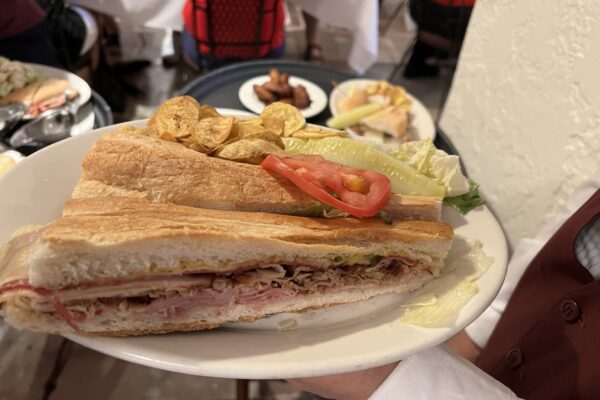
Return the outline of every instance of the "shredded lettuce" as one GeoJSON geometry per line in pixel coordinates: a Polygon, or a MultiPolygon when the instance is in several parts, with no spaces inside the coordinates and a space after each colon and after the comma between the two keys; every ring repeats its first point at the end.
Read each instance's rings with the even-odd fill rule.
{"type": "Polygon", "coordinates": [[[380,216],[383,220],[386,225],[392,225],[393,223],[393,219],[390,217],[389,216],[385,210],[381,210],[379,213],[380,216]]]}
{"type": "Polygon", "coordinates": [[[434,179],[443,185],[446,189],[446,196],[451,197],[458,196],[469,192],[469,184],[467,179],[461,171],[459,157],[455,155],[449,155],[443,151],[436,148],[431,139],[425,139],[423,140],[403,143],[397,150],[390,154],[396,158],[408,164],[424,175],[434,179]]]}
{"type": "Polygon", "coordinates": [[[467,193],[457,196],[451,197],[447,197],[444,199],[444,203],[451,206],[461,213],[465,214],[474,208],[481,205],[485,205],[485,202],[478,192],[479,185],[472,180],[468,179],[469,186],[469,190],[467,193]]]}
{"type": "Polygon", "coordinates": [[[414,168],[421,173],[435,180],[443,185],[446,189],[446,196],[443,203],[451,206],[461,213],[464,214],[476,207],[485,203],[478,191],[479,184],[465,177],[461,170],[460,165],[459,157],[455,155],[449,155],[443,151],[436,148],[430,138],[422,140],[404,143],[395,151],[390,154],[396,158],[406,163],[414,168]]]}

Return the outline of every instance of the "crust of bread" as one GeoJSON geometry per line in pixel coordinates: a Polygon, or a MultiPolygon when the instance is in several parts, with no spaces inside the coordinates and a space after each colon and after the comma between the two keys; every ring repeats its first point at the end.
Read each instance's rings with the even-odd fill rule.
{"type": "MultiPolygon", "coordinates": [[[[78,324],[82,334],[98,336],[135,336],[151,334],[163,334],[173,332],[196,331],[217,328],[228,322],[252,322],[276,313],[291,312],[297,313],[329,307],[334,305],[364,301],[378,295],[390,293],[405,293],[419,288],[439,274],[439,268],[431,271],[423,270],[410,272],[394,283],[384,284],[378,287],[362,288],[352,288],[330,292],[307,294],[269,303],[259,308],[255,306],[239,305],[216,311],[217,307],[192,309],[183,320],[177,321],[150,319],[135,319],[128,315],[116,316],[106,312],[103,320],[92,320],[78,324]]],[[[15,305],[14,298],[9,298],[4,305],[3,313],[8,323],[17,328],[49,333],[74,333],[73,329],[58,316],[48,313],[39,313],[15,305]]]]}
{"type": "Polygon", "coordinates": [[[146,200],[130,198],[95,198],[69,201],[65,206],[64,215],[46,228],[28,259],[29,278],[32,285],[52,289],[89,282],[119,279],[130,279],[146,275],[177,274],[188,272],[228,272],[243,267],[272,263],[292,264],[297,263],[329,267],[337,260],[339,265],[366,262],[374,255],[403,257],[428,265],[441,265],[450,247],[453,231],[446,223],[426,221],[396,221],[390,226],[377,219],[338,218],[334,219],[298,217],[274,214],[213,210],[159,203],[151,203],[146,200]]]}
{"type": "Polygon", "coordinates": [[[315,207],[318,203],[285,179],[269,173],[259,166],[219,159],[194,151],[180,144],[166,141],[142,135],[126,135],[117,132],[108,134],[96,142],[84,159],[82,164],[83,170],[81,179],[73,193],[73,198],[95,197],[101,192],[112,196],[135,192],[154,202],[169,202],[196,207],[228,210],[261,211],[279,213],[301,212],[315,207]],[[90,184],[86,181],[97,181],[90,184]]]}
{"type": "MultiPolygon", "coordinates": [[[[84,159],[82,175],[71,197],[77,199],[103,196],[144,198],[154,202],[167,202],[201,208],[247,211],[258,211],[283,214],[310,215],[321,208],[321,203],[306,194],[286,179],[270,173],[259,166],[241,163],[210,157],[179,144],[141,135],[131,135],[115,132],[106,135],[95,143],[84,159]]],[[[416,196],[393,195],[386,209],[390,218],[403,219],[407,218],[439,221],[441,213],[441,199],[416,196]]]]}
{"type": "Polygon", "coordinates": [[[43,230],[43,226],[39,225],[27,225],[18,229],[5,244],[0,247],[0,287],[7,283],[22,280],[26,281],[28,277],[28,272],[25,265],[27,259],[30,255],[43,230]]]}

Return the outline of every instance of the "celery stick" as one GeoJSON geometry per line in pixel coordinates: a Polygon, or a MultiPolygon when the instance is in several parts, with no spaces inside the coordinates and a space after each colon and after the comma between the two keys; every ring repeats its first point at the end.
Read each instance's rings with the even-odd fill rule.
{"type": "Polygon", "coordinates": [[[343,129],[347,127],[358,123],[364,118],[382,109],[382,105],[374,103],[360,106],[331,118],[326,121],[326,126],[337,129],[343,129]]]}

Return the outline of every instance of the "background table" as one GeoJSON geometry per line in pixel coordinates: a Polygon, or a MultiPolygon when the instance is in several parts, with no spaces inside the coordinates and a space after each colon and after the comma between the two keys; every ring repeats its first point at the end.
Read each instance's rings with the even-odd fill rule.
{"type": "MultiPolygon", "coordinates": [[[[328,96],[331,92],[335,84],[348,79],[357,78],[351,74],[324,66],[304,62],[279,60],[258,60],[233,64],[213,71],[196,79],[179,91],[178,95],[188,95],[193,97],[201,103],[209,104],[215,107],[221,107],[245,110],[238,97],[239,88],[245,81],[256,76],[267,74],[272,67],[277,68],[283,72],[309,80],[323,89],[328,96]]],[[[458,154],[454,147],[441,130],[438,128],[434,145],[450,154],[458,154]]],[[[332,115],[327,107],[323,112],[309,119],[308,122],[321,125],[325,125],[326,120],[332,115]]]]}

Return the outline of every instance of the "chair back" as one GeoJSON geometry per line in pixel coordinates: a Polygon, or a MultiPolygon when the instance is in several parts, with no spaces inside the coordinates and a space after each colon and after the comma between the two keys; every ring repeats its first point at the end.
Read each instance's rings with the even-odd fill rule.
{"type": "Polygon", "coordinates": [[[282,12],[281,0],[235,0],[192,0],[192,7],[193,35],[197,42],[201,54],[223,59],[249,59],[262,57],[268,54],[272,49],[274,35],[278,28],[278,13],[282,12]]]}

